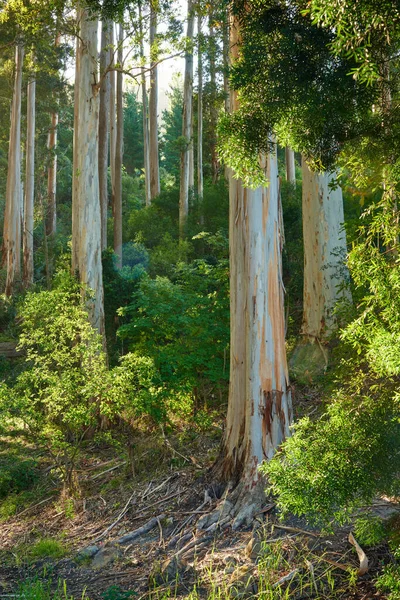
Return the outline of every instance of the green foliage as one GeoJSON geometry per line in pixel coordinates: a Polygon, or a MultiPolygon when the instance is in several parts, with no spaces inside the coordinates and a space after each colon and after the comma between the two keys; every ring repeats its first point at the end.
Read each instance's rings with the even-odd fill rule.
{"type": "Polygon", "coordinates": [[[333,518],[340,522],[347,521],[353,508],[371,500],[378,493],[396,494],[399,490],[397,475],[400,471],[400,445],[399,426],[400,394],[392,395],[383,382],[375,387],[375,396],[350,397],[342,393],[328,406],[327,413],[318,421],[313,423],[307,417],[296,423],[294,435],[285,442],[282,448],[270,462],[264,463],[261,469],[268,477],[271,491],[278,495],[278,505],[284,512],[289,511],[297,515],[307,515],[312,521],[327,524],[333,518]]]}
{"type": "Polygon", "coordinates": [[[102,593],[103,600],[127,600],[133,596],[137,595],[137,593],[133,591],[125,590],[116,585],[111,585],[106,591],[102,593]]]}
{"type": "Polygon", "coordinates": [[[398,547],[394,552],[395,564],[390,564],[385,566],[382,573],[375,582],[375,584],[378,590],[388,593],[387,600],[400,600],[400,566],[397,561],[400,559],[400,550],[398,547]]]}
{"type": "Polygon", "coordinates": [[[106,392],[108,379],[105,358],[102,351],[100,337],[90,326],[82,300],[79,286],[67,272],[59,272],[53,290],[27,294],[19,310],[21,323],[20,346],[26,353],[26,369],[19,374],[15,382],[2,382],[0,392],[0,411],[3,417],[23,422],[25,426],[24,432],[32,441],[48,448],[69,485],[77,450],[87,431],[96,424],[106,392]]]}
{"type": "MultiPolygon", "coordinates": [[[[65,581],[63,582],[59,582],[57,590],[52,593],[50,582],[46,582],[39,580],[28,580],[21,584],[16,597],[17,600],[73,600],[73,597],[68,595],[65,581]]],[[[81,600],[85,599],[87,595],[84,594],[81,600]]]]}
{"type": "Polygon", "coordinates": [[[28,489],[34,484],[38,477],[38,474],[36,468],[36,462],[32,459],[25,459],[10,453],[9,455],[5,456],[0,455],[0,498],[4,498],[11,493],[18,492],[28,489]]]}
{"type": "Polygon", "coordinates": [[[145,277],[141,280],[138,291],[134,295],[134,302],[122,312],[129,322],[120,328],[119,333],[129,343],[131,348],[142,355],[152,357],[169,394],[181,391],[193,392],[200,397],[207,397],[210,389],[220,385],[228,380],[227,351],[229,336],[229,306],[227,265],[224,260],[213,266],[202,260],[198,260],[189,265],[181,264],[175,270],[173,281],[164,277],[153,279],[145,277]]]}
{"type": "Polygon", "coordinates": [[[34,543],[33,545],[28,548],[28,554],[30,558],[34,560],[42,558],[55,558],[53,559],[61,558],[67,554],[67,550],[63,544],[59,541],[53,538],[43,538],[34,543]]]}
{"type": "Polygon", "coordinates": [[[383,521],[380,517],[368,514],[358,517],[355,523],[355,535],[357,540],[362,547],[370,547],[375,546],[381,543],[387,535],[387,530],[383,521]]]}
{"type": "Polygon", "coordinates": [[[128,91],[125,95],[124,118],[124,155],[123,159],[126,170],[129,175],[134,175],[143,169],[144,161],[143,150],[143,129],[142,106],[138,101],[134,92],[128,91]]]}

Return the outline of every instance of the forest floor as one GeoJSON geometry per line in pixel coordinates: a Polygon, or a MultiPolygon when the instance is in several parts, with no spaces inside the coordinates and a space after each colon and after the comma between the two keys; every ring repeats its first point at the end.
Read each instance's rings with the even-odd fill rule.
{"type": "MultiPolygon", "coordinates": [[[[266,600],[320,598],[365,600],[386,597],[375,590],[374,579],[390,555],[386,543],[367,549],[368,571],[359,577],[360,559],[355,549],[349,542],[350,526],[337,529],[329,536],[294,518],[280,522],[273,500],[268,501],[249,530],[233,531],[230,523],[222,519],[207,531],[199,528],[201,518],[221,503],[221,490],[213,485],[210,468],[217,455],[222,431],[218,423],[202,431],[195,428],[177,435],[144,435],[136,444],[135,477],[122,451],[106,445],[86,448],[78,466],[80,496],[73,499],[64,497],[47,458],[41,457],[42,477],[30,496],[13,496],[15,514],[8,516],[6,499],[0,506],[0,598],[20,598],[18,591],[22,583],[31,580],[46,581],[53,590],[65,583],[68,597],[110,600],[123,600],[130,597],[162,600],[166,598],[215,599],[257,597],[266,600]]],[[[397,505],[380,498],[373,507],[374,512],[385,518],[397,519],[397,505]]],[[[303,399],[305,413],[315,410],[316,396],[311,389],[303,399]]],[[[0,454],[19,443],[18,438],[8,436],[0,438],[0,454]]],[[[35,451],[25,447],[27,453],[35,451]]]]}

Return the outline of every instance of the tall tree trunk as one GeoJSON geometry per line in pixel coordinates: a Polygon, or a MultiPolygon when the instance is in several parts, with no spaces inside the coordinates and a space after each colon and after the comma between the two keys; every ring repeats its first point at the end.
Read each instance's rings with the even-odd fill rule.
{"type": "Polygon", "coordinates": [[[193,126],[193,98],[192,100],[192,114],[191,131],[190,135],[191,143],[189,149],[189,188],[193,193],[194,185],[194,159],[193,126]]]}
{"type": "MultiPolygon", "coordinates": [[[[56,232],[56,217],[57,213],[56,204],[57,168],[57,158],[56,151],[57,141],[58,111],[51,112],[51,118],[50,129],[48,135],[48,141],[47,145],[50,156],[49,163],[47,169],[47,203],[46,224],[45,224],[47,236],[54,236],[56,232]]],[[[59,46],[61,37],[58,33],[55,42],[55,47],[59,46]]]]}
{"type": "MultiPolygon", "coordinates": [[[[122,268],[122,168],[123,146],[123,76],[122,72],[117,72],[117,119],[116,142],[115,167],[115,188],[113,209],[114,233],[114,250],[116,257],[116,263],[118,268],[122,268]]],[[[119,32],[118,57],[118,63],[122,66],[123,58],[123,26],[119,25],[119,32]]]]}
{"type": "Polygon", "coordinates": [[[110,149],[110,163],[111,185],[111,205],[114,206],[115,186],[115,167],[116,145],[116,73],[113,69],[115,66],[115,30],[114,23],[111,21],[110,28],[110,45],[111,59],[110,63],[111,68],[110,73],[110,116],[109,114],[110,121],[109,127],[110,149]]]}
{"type": "MultiPolygon", "coordinates": [[[[235,526],[252,517],[259,508],[264,492],[258,469],[261,462],[272,457],[279,444],[288,436],[291,417],[291,398],[286,357],[281,252],[282,241],[279,213],[279,186],[276,149],[266,157],[261,157],[260,161],[267,174],[270,186],[253,189],[245,188],[241,180],[235,179],[232,172],[229,179],[230,211],[230,250],[231,330],[230,363],[231,371],[226,430],[220,466],[223,478],[238,483],[234,496],[236,519],[235,526]]],[[[231,29],[231,45],[233,58],[237,58],[238,46],[238,23],[233,21],[231,29]]],[[[238,110],[237,92],[231,91],[231,110],[238,110]]]]}
{"type": "Polygon", "coordinates": [[[8,158],[8,167],[6,189],[6,199],[4,220],[2,264],[7,273],[6,279],[5,294],[10,297],[20,276],[21,264],[21,142],[21,106],[22,74],[24,51],[23,45],[17,44],[15,54],[15,65],[14,86],[12,106],[8,158]]]}
{"type": "Polygon", "coordinates": [[[224,97],[224,104],[225,112],[229,114],[229,21],[227,16],[226,21],[223,25],[223,75],[224,97]]]}
{"type": "Polygon", "coordinates": [[[180,190],[179,221],[180,237],[184,238],[188,214],[189,198],[189,181],[190,159],[190,147],[192,143],[191,135],[192,119],[192,103],[193,81],[193,52],[192,45],[194,25],[194,0],[188,0],[187,35],[188,46],[185,55],[185,71],[184,82],[183,105],[182,130],[182,135],[185,140],[185,148],[181,151],[180,172],[180,190]]]}
{"type": "Polygon", "coordinates": [[[27,91],[27,128],[26,151],[25,195],[24,200],[23,239],[23,283],[25,288],[29,288],[33,283],[34,264],[33,247],[34,207],[34,171],[35,149],[35,109],[36,81],[33,76],[28,82],[27,91]]]}
{"type": "Polygon", "coordinates": [[[150,150],[149,135],[148,112],[148,107],[145,72],[144,57],[143,29],[142,24],[142,16],[141,5],[139,2],[139,17],[140,39],[140,55],[142,64],[141,71],[142,106],[143,131],[144,163],[145,187],[145,198],[146,206],[150,206],[151,202],[150,177],[150,150]]]}
{"type": "Polygon", "coordinates": [[[157,23],[157,15],[152,0],[150,3],[150,50],[151,66],[149,103],[150,145],[150,181],[151,199],[159,195],[160,191],[159,160],[158,143],[158,72],[156,47],[157,23]]]}
{"type": "MultiPolygon", "coordinates": [[[[108,204],[108,155],[109,133],[110,93],[110,74],[108,71],[103,78],[100,90],[99,121],[99,185],[100,197],[101,219],[101,230],[102,250],[106,249],[107,245],[107,226],[108,204]]],[[[103,76],[110,64],[111,55],[110,48],[110,31],[112,23],[108,20],[102,22],[101,48],[100,55],[100,76],[103,76]]]]}
{"type": "Polygon", "coordinates": [[[335,325],[334,307],[338,300],[344,297],[350,300],[350,294],[347,288],[342,286],[348,277],[345,259],[347,253],[346,236],[343,226],[344,219],[342,190],[339,186],[332,190],[329,186],[334,178],[333,174],[323,173],[316,173],[310,170],[304,158],[302,162],[303,184],[302,208],[303,214],[304,268],[303,318],[302,332],[305,337],[311,341],[323,338],[331,332],[335,325]]]}
{"type": "Polygon", "coordinates": [[[295,163],[294,152],[290,147],[286,147],[285,149],[286,169],[286,180],[291,183],[294,184],[296,183],[296,178],[295,163]]]}
{"type": "Polygon", "coordinates": [[[209,49],[210,71],[210,118],[211,140],[211,158],[212,180],[214,184],[217,182],[219,169],[217,153],[217,139],[216,135],[218,116],[216,97],[217,93],[216,72],[216,52],[217,44],[215,38],[215,32],[213,22],[213,15],[211,14],[209,18],[209,49]]]}
{"type": "Polygon", "coordinates": [[[94,83],[99,80],[97,70],[97,40],[98,20],[84,9],[78,8],[79,34],[77,49],[75,84],[75,115],[73,183],[72,269],[77,272],[85,294],[88,288],[93,292],[87,295],[86,301],[90,322],[100,333],[104,335],[104,314],[101,251],[101,225],[98,168],[99,92],[94,83]]]}
{"type": "Polygon", "coordinates": [[[203,197],[203,96],[202,98],[203,90],[203,78],[202,55],[202,39],[201,34],[202,18],[200,14],[198,16],[198,108],[198,128],[197,135],[198,133],[197,146],[197,171],[198,195],[200,199],[203,197]]]}

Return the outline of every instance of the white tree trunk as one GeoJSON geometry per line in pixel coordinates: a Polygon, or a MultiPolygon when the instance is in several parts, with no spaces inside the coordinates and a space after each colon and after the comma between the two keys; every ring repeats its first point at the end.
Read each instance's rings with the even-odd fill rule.
{"type": "Polygon", "coordinates": [[[15,54],[15,65],[14,86],[12,106],[8,158],[8,167],[6,189],[6,198],[3,237],[3,250],[2,263],[7,272],[5,294],[11,296],[17,281],[20,277],[21,265],[21,143],[21,104],[22,74],[24,51],[24,46],[17,44],[15,54]]]}
{"type": "Polygon", "coordinates": [[[78,273],[85,294],[89,289],[93,292],[86,300],[90,323],[102,334],[104,333],[104,315],[101,252],[101,228],[98,165],[98,132],[99,110],[99,92],[95,85],[99,79],[97,69],[97,39],[98,21],[84,9],[78,9],[79,35],[77,49],[75,83],[75,114],[73,182],[73,192],[72,269],[78,273]]]}
{"type": "MultiPolygon", "coordinates": [[[[109,134],[110,93],[110,74],[108,71],[104,76],[100,90],[99,123],[99,187],[100,193],[101,225],[102,251],[107,247],[107,226],[108,204],[108,156],[109,134]]],[[[109,66],[111,57],[110,48],[110,31],[112,23],[108,20],[104,20],[102,24],[101,46],[100,57],[100,76],[104,74],[109,66]]]]}
{"type": "MultiPolygon", "coordinates": [[[[56,152],[57,140],[58,112],[56,111],[52,113],[47,145],[50,155],[50,159],[47,170],[47,202],[46,227],[46,236],[54,236],[56,232],[56,219],[57,215],[56,200],[57,174],[57,156],[56,152]]],[[[59,46],[61,37],[58,33],[55,42],[55,47],[59,46]]]]}
{"type": "Polygon", "coordinates": [[[285,149],[286,167],[286,180],[291,183],[294,184],[296,183],[296,178],[295,163],[294,152],[290,147],[286,147],[285,149]]]}
{"type": "Polygon", "coordinates": [[[302,332],[304,336],[312,341],[323,338],[331,332],[335,325],[334,307],[338,300],[344,297],[350,300],[350,294],[347,286],[343,287],[344,282],[348,277],[348,272],[344,262],[347,254],[346,237],[343,227],[344,220],[342,191],[340,186],[333,190],[328,186],[334,179],[333,174],[312,172],[303,158],[302,163],[303,185],[302,199],[304,251],[304,283],[303,306],[303,321],[302,332]]]}
{"type": "Polygon", "coordinates": [[[203,92],[203,77],[202,54],[202,39],[201,34],[202,18],[200,14],[198,16],[198,89],[198,128],[197,132],[198,136],[197,145],[197,173],[198,195],[200,199],[203,197],[203,100],[202,96],[203,92]]]}
{"type": "Polygon", "coordinates": [[[110,149],[110,164],[111,186],[111,204],[113,207],[115,192],[115,166],[116,144],[116,72],[112,69],[115,65],[115,41],[114,23],[111,21],[110,28],[110,41],[111,65],[110,78],[110,107],[109,114],[110,122],[109,127],[110,149]]]}
{"type": "MultiPolygon", "coordinates": [[[[193,131],[193,107],[192,109],[191,135],[190,133],[191,143],[189,149],[189,189],[193,192],[195,176],[194,159],[194,154],[193,131]]],[[[192,100],[192,108],[193,106],[193,98],[192,100]]]]}
{"type": "Polygon", "coordinates": [[[141,6],[139,2],[139,17],[140,39],[140,55],[142,64],[141,73],[142,106],[143,132],[144,162],[145,188],[145,198],[146,206],[150,206],[151,202],[150,177],[150,149],[149,134],[148,111],[148,107],[145,72],[144,57],[143,29],[142,24],[142,15],[141,6]]]}
{"type": "Polygon", "coordinates": [[[24,208],[23,231],[23,281],[25,289],[29,287],[33,284],[34,265],[33,246],[34,210],[34,175],[35,153],[35,109],[36,81],[33,76],[28,82],[27,91],[27,127],[26,150],[26,163],[24,208]]]}
{"type": "MultiPolygon", "coordinates": [[[[192,103],[193,81],[193,51],[191,46],[187,48],[185,55],[185,70],[184,83],[183,106],[182,131],[182,135],[185,139],[186,145],[184,149],[181,153],[180,176],[180,193],[179,216],[179,226],[181,239],[183,236],[184,238],[188,214],[189,196],[190,147],[192,142],[191,136],[192,118],[192,103]]],[[[186,35],[189,45],[193,41],[194,19],[194,0],[188,0],[187,34],[186,35]]]]}
{"type": "MultiPolygon", "coordinates": [[[[289,427],[292,418],[291,399],[287,365],[285,342],[284,305],[281,261],[282,237],[279,209],[279,185],[276,149],[265,158],[261,157],[260,161],[269,181],[269,187],[260,187],[254,190],[246,188],[230,172],[229,183],[230,207],[230,287],[231,307],[230,383],[227,420],[222,459],[222,472],[223,478],[240,484],[239,511],[241,507],[241,499],[254,507],[257,503],[256,492],[263,493],[263,487],[259,477],[258,467],[263,460],[270,459],[281,442],[290,434],[289,427]]],[[[238,24],[233,21],[231,29],[231,45],[233,57],[237,58],[238,46],[238,24]]],[[[235,111],[238,107],[237,93],[231,90],[231,109],[235,111]]]]}
{"type": "Polygon", "coordinates": [[[214,184],[217,182],[219,173],[219,168],[217,152],[217,134],[216,136],[218,118],[217,99],[216,63],[217,42],[215,38],[215,33],[212,14],[210,14],[209,21],[209,49],[210,71],[210,120],[211,138],[210,142],[211,148],[211,158],[212,180],[214,184]]]}
{"type": "Polygon", "coordinates": [[[154,57],[157,31],[157,15],[151,1],[150,6],[150,44],[151,64],[149,106],[149,121],[150,159],[150,180],[151,200],[160,194],[159,156],[158,147],[158,67],[156,63],[157,57],[154,57]]]}
{"type": "MultiPolygon", "coordinates": [[[[116,256],[116,264],[118,268],[122,268],[122,168],[123,146],[123,76],[122,72],[117,72],[117,118],[116,141],[115,168],[115,187],[113,208],[114,234],[114,252],[116,256]]],[[[118,63],[122,66],[123,58],[123,28],[121,24],[119,28],[118,53],[118,63]]]]}

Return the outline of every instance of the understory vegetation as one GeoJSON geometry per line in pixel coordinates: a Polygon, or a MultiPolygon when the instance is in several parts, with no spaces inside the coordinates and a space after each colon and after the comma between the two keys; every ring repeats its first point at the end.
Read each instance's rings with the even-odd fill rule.
{"type": "Polygon", "coordinates": [[[400,228],[398,202],[400,187],[399,76],[400,4],[386,0],[263,0],[210,3],[188,1],[186,18],[175,1],[4,1],[0,7],[0,216],[3,228],[0,289],[0,597],[22,600],[231,600],[250,597],[262,600],[400,600],[400,228]],[[184,72],[172,76],[166,61],[185,61],[184,72]],[[169,90],[157,94],[168,78],[169,90]]]}

